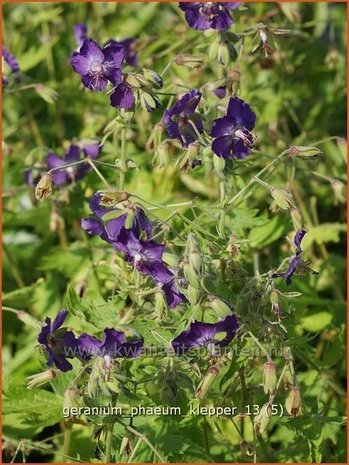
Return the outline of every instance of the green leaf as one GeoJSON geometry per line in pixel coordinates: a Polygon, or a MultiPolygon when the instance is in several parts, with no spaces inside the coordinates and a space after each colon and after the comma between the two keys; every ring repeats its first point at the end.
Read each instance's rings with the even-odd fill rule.
{"type": "Polygon", "coordinates": [[[332,314],[328,312],[319,312],[312,315],[302,318],[300,322],[302,327],[308,331],[311,332],[317,332],[321,331],[325,328],[331,323],[332,319],[332,314]]]}
{"type": "Polygon", "coordinates": [[[278,216],[274,216],[269,222],[262,226],[256,227],[250,231],[248,239],[251,243],[251,246],[255,248],[262,248],[273,243],[285,235],[287,231],[291,228],[290,220],[280,215],[278,216]]]}

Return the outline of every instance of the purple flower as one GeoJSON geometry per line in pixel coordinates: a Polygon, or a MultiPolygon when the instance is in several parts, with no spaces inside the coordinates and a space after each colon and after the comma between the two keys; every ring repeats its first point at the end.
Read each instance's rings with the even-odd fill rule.
{"type": "Polygon", "coordinates": [[[84,41],[88,38],[87,36],[87,32],[88,30],[86,24],[80,23],[74,25],[74,34],[76,43],[78,48],[80,48],[83,44],[84,41]]]}
{"type": "Polygon", "coordinates": [[[138,60],[136,46],[135,48],[136,43],[136,39],[134,38],[127,38],[120,41],[110,40],[106,45],[122,46],[124,50],[125,60],[125,62],[131,66],[138,66],[138,60]]]}
{"type": "Polygon", "coordinates": [[[186,300],[185,296],[179,291],[176,285],[174,280],[173,280],[164,284],[160,284],[162,290],[165,296],[167,304],[170,308],[174,308],[178,305],[186,300]]]}
{"type": "Polygon", "coordinates": [[[5,61],[13,73],[18,73],[20,70],[19,65],[15,56],[10,52],[3,46],[2,47],[2,55],[5,61]]]}
{"type": "Polygon", "coordinates": [[[82,145],[82,149],[86,157],[87,157],[91,159],[97,159],[101,151],[101,147],[100,142],[96,141],[90,141],[88,142],[87,142],[82,145]]]}
{"type": "Polygon", "coordinates": [[[77,340],[72,332],[65,328],[61,328],[69,312],[62,310],[57,315],[53,322],[51,322],[51,318],[47,317],[45,321],[46,325],[42,329],[38,336],[38,342],[44,346],[48,354],[47,366],[55,365],[59,369],[64,372],[71,370],[73,366],[65,359],[74,357],[71,352],[77,347],[77,340]]]}
{"type": "Polygon", "coordinates": [[[135,103],[135,97],[133,89],[124,79],[120,84],[115,87],[114,91],[110,94],[110,98],[111,106],[118,108],[125,109],[129,109],[133,107],[135,103]]]}
{"type": "Polygon", "coordinates": [[[164,114],[163,120],[166,126],[170,138],[179,140],[183,147],[188,147],[188,145],[198,139],[197,133],[203,133],[203,126],[199,115],[195,113],[195,111],[200,101],[202,95],[200,91],[196,90],[191,90],[176,102],[174,106],[166,110],[164,114]]]}
{"type": "Polygon", "coordinates": [[[305,230],[300,230],[296,232],[294,239],[294,243],[296,250],[296,254],[291,257],[289,265],[285,272],[276,272],[271,275],[272,278],[284,277],[287,285],[289,285],[292,283],[292,279],[294,274],[303,270],[307,271],[313,274],[319,274],[308,267],[308,263],[305,263],[300,255],[302,254],[301,243],[306,232],[305,230]]]}
{"type": "MultiPolygon", "coordinates": [[[[18,79],[18,74],[20,71],[19,65],[15,56],[10,52],[3,46],[2,47],[2,55],[4,59],[4,60],[10,69],[10,70],[14,75],[15,80],[17,81],[18,79]]],[[[8,85],[10,81],[9,82],[9,77],[3,72],[2,80],[2,84],[4,85],[8,85]]]]}
{"type": "Polygon", "coordinates": [[[122,81],[122,74],[120,68],[124,58],[124,54],[123,47],[110,45],[102,49],[96,42],[91,39],[86,39],[83,43],[79,51],[73,53],[70,59],[70,63],[76,73],[80,74],[83,85],[93,91],[102,91],[106,88],[108,81],[117,86],[122,81]]]}
{"type": "Polygon", "coordinates": [[[212,149],[217,155],[226,159],[236,158],[241,159],[246,158],[249,154],[253,145],[253,137],[251,132],[255,125],[256,115],[251,109],[249,105],[237,97],[232,97],[229,102],[226,116],[214,120],[210,135],[215,138],[212,144],[212,149]]]}
{"type": "Polygon", "coordinates": [[[132,264],[138,271],[144,275],[152,277],[157,283],[167,283],[173,279],[173,275],[163,263],[162,260],[162,256],[164,252],[165,246],[157,243],[151,240],[145,241],[138,238],[133,229],[126,230],[124,229],[118,238],[118,240],[115,244],[116,248],[124,252],[124,256],[125,260],[132,264]]]}
{"type": "Polygon", "coordinates": [[[137,357],[143,345],[143,337],[138,337],[135,339],[128,340],[124,332],[109,328],[104,329],[104,337],[101,341],[96,338],[85,333],[80,336],[77,341],[77,352],[82,359],[88,359],[92,356],[108,357],[112,358],[125,357],[137,357]]]}
{"type": "Polygon", "coordinates": [[[218,87],[214,89],[213,88],[213,92],[218,98],[222,99],[225,98],[227,91],[226,85],[223,85],[218,87]]]}
{"type": "Polygon", "coordinates": [[[203,323],[196,321],[191,324],[189,329],[183,332],[171,342],[173,348],[178,355],[181,355],[193,348],[202,347],[208,347],[210,350],[216,346],[222,347],[227,346],[235,336],[239,325],[236,316],[232,314],[215,324],[203,323]]]}
{"type": "Polygon", "coordinates": [[[215,29],[220,31],[229,28],[234,22],[229,10],[235,10],[240,4],[240,2],[226,2],[222,3],[218,2],[180,2],[179,6],[185,13],[185,17],[188,24],[193,28],[199,30],[215,29]]]}

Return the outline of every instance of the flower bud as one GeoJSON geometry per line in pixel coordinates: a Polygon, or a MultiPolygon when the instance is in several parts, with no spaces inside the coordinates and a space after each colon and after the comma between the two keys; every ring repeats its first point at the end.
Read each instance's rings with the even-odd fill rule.
{"type": "Polygon", "coordinates": [[[276,369],[276,364],[272,361],[267,361],[263,366],[263,381],[264,393],[267,394],[273,394],[275,391],[276,386],[277,382],[276,369]]]}
{"type": "Polygon", "coordinates": [[[265,430],[269,422],[271,413],[271,406],[269,403],[265,403],[260,410],[259,414],[254,418],[254,428],[256,433],[258,434],[262,434],[265,430]]]}
{"type": "Polygon", "coordinates": [[[41,373],[40,373],[27,377],[27,389],[31,389],[42,386],[48,382],[53,380],[56,376],[58,371],[54,369],[50,369],[46,371],[41,373]]]}
{"type": "Polygon", "coordinates": [[[272,188],[274,189],[271,189],[271,194],[275,202],[281,209],[288,210],[291,208],[296,208],[294,202],[292,194],[288,191],[276,188],[272,188]]]}
{"type": "Polygon", "coordinates": [[[155,292],[155,311],[157,318],[158,321],[161,321],[166,317],[167,307],[166,301],[165,301],[163,292],[160,289],[155,292]]]}
{"type": "Polygon", "coordinates": [[[225,41],[215,41],[211,46],[209,51],[209,55],[210,59],[216,60],[221,64],[226,66],[232,61],[234,61],[237,57],[237,53],[233,44],[225,41]]]}
{"type": "Polygon", "coordinates": [[[301,411],[301,398],[299,389],[297,386],[293,386],[290,391],[286,399],[285,403],[285,407],[287,411],[291,416],[295,417],[299,415],[301,411]]]}
{"type": "Polygon", "coordinates": [[[181,66],[185,66],[189,68],[198,68],[202,65],[204,61],[204,57],[199,57],[192,55],[187,54],[183,54],[181,55],[177,55],[174,61],[177,65],[181,66]]]}
{"type": "Polygon", "coordinates": [[[218,157],[217,155],[213,155],[213,165],[216,172],[221,178],[223,174],[226,166],[226,164],[225,159],[222,157],[218,157]]]}
{"type": "Polygon", "coordinates": [[[132,442],[130,437],[128,436],[124,436],[126,437],[123,437],[120,445],[120,449],[119,451],[120,455],[122,454],[125,456],[129,456],[132,451],[132,442]]]}
{"type": "Polygon", "coordinates": [[[187,243],[187,254],[189,262],[189,265],[195,274],[196,272],[200,277],[203,271],[203,261],[201,256],[198,242],[195,236],[191,233],[188,234],[187,243]]]}
{"type": "Polygon", "coordinates": [[[301,214],[298,208],[291,208],[290,211],[293,224],[295,230],[299,230],[303,229],[303,222],[301,214]]]}
{"type": "Polygon", "coordinates": [[[345,204],[346,200],[346,188],[345,184],[341,181],[337,179],[333,179],[331,182],[331,186],[334,192],[335,200],[335,205],[339,205],[337,204],[340,203],[345,204]]]}
{"type": "Polygon", "coordinates": [[[187,297],[190,303],[195,305],[198,302],[200,294],[199,289],[198,291],[199,283],[198,286],[192,287],[194,286],[189,285],[187,289],[187,297]]]}
{"type": "Polygon", "coordinates": [[[143,76],[139,74],[129,73],[128,73],[125,78],[125,82],[134,88],[140,88],[147,85],[147,81],[143,78],[143,76]]]}
{"type": "Polygon", "coordinates": [[[219,366],[211,366],[208,371],[200,382],[195,392],[195,397],[199,399],[203,399],[206,395],[212,384],[218,375],[220,371],[218,367],[219,366]]]}
{"type": "Polygon", "coordinates": [[[40,83],[35,85],[35,90],[40,97],[44,99],[47,103],[52,104],[56,101],[58,97],[58,93],[40,83]]]}
{"type": "MultiPolygon", "coordinates": [[[[72,407],[78,407],[79,405],[79,401],[80,397],[79,396],[79,392],[77,388],[73,387],[72,388],[68,387],[65,392],[64,395],[64,399],[63,403],[64,409],[65,409],[69,412],[72,407]]],[[[71,420],[73,418],[69,417],[68,416],[67,420],[71,420]]]]}
{"type": "Polygon", "coordinates": [[[155,151],[155,154],[153,160],[153,164],[156,160],[158,166],[161,167],[167,166],[169,159],[169,145],[167,142],[163,142],[161,143],[160,143],[155,151]]]}
{"type": "Polygon", "coordinates": [[[229,305],[222,300],[217,297],[213,296],[208,296],[208,303],[205,305],[213,309],[218,317],[223,318],[230,314],[231,314],[231,309],[229,305]]]}
{"type": "Polygon", "coordinates": [[[306,158],[319,156],[322,153],[320,149],[316,147],[298,146],[291,146],[288,151],[289,154],[294,157],[302,157],[306,158]]]}
{"type": "Polygon", "coordinates": [[[48,197],[52,194],[52,177],[49,173],[45,173],[41,178],[36,186],[35,191],[35,195],[36,199],[42,201],[48,197]]]}
{"type": "Polygon", "coordinates": [[[139,91],[140,101],[141,105],[143,109],[149,112],[153,112],[152,111],[160,106],[160,102],[156,96],[152,93],[141,90],[139,91]]]}
{"type": "Polygon", "coordinates": [[[143,68],[143,75],[144,77],[149,83],[157,85],[156,86],[156,87],[161,88],[163,87],[163,81],[160,75],[153,71],[148,69],[143,68]]]}
{"type": "Polygon", "coordinates": [[[119,203],[128,200],[130,194],[124,191],[119,191],[115,189],[102,189],[97,191],[97,192],[100,196],[100,205],[106,207],[113,207],[119,203]]]}

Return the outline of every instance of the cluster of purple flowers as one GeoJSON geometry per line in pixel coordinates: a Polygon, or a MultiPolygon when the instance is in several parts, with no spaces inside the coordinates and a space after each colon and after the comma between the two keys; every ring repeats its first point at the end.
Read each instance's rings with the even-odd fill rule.
{"type": "MultiPolygon", "coordinates": [[[[84,333],[77,337],[73,332],[63,325],[68,315],[67,310],[60,310],[53,321],[48,316],[38,336],[38,341],[47,353],[47,365],[56,367],[63,372],[69,371],[73,368],[71,363],[67,360],[76,358],[85,363],[93,357],[103,357],[107,367],[109,367],[112,359],[119,358],[133,358],[139,356],[144,342],[143,337],[133,331],[118,331],[113,328],[105,328],[103,332],[103,339],[99,339],[86,333],[84,333]]],[[[238,322],[235,314],[227,315],[223,320],[213,324],[194,321],[189,328],[171,341],[172,348],[177,355],[183,355],[189,350],[200,347],[207,347],[211,355],[215,355],[215,348],[227,346],[234,338],[238,329],[238,322]]]]}
{"type": "MultiPolygon", "coordinates": [[[[213,138],[212,147],[213,152],[218,156],[227,160],[232,158],[241,159],[246,158],[250,153],[253,146],[254,138],[251,133],[255,125],[256,117],[255,113],[251,110],[250,106],[238,97],[231,97],[228,106],[226,116],[214,120],[210,133],[213,138]]],[[[179,140],[183,147],[188,147],[189,144],[197,140],[203,132],[203,126],[200,114],[195,112],[200,101],[202,93],[193,89],[176,102],[174,106],[165,111],[163,120],[167,128],[169,137],[179,140]]]]}
{"type": "MultiPolygon", "coordinates": [[[[2,56],[9,69],[11,76],[15,79],[13,80],[18,80],[20,71],[20,68],[18,62],[16,58],[10,51],[5,48],[5,46],[2,46],[2,56]]],[[[4,73],[3,73],[2,77],[2,81],[3,85],[5,85],[9,84],[9,76],[4,73]]]]}
{"type": "Polygon", "coordinates": [[[93,356],[103,357],[107,361],[108,359],[120,357],[136,357],[143,345],[143,338],[139,336],[128,337],[125,332],[116,330],[112,328],[106,328],[104,331],[104,338],[100,340],[90,335],[84,333],[78,337],[71,331],[64,327],[62,327],[68,314],[67,310],[61,310],[53,321],[48,316],[45,321],[45,324],[38,336],[38,341],[45,349],[48,355],[47,366],[55,365],[60,370],[64,372],[71,370],[73,368],[71,364],[67,359],[79,358],[82,361],[87,361],[93,356]]]}
{"type": "MultiPolygon", "coordinates": [[[[72,143],[66,151],[64,156],[60,157],[56,154],[52,152],[48,153],[45,159],[46,165],[46,171],[54,170],[52,173],[52,179],[53,183],[59,186],[69,184],[81,180],[93,168],[87,163],[77,163],[87,158],[94,160],[99,156],[101,150],[100,141],[90,141],[78,145],[72,143]]],[[[36,186],[36,185],[40,178],[40,173],[36,169],[30,168],[25,171],[25,182],[30,186],[36,186]]]]}
{"type": "Polygon", "coordinates": [[[185,18],[188,24],[193,28],[199,30],[203,30],[214,29],[220,31],[228,29],[234,22],[234,21],[229,11],[239,8],[240,2],[180,2],[179,5],[181,9],[185,12],[185,18]]]}
{"type": "Polygon", "coordinates": [[[76,73],[80,74],[82,84],[87,88],[95,92],[106,90],[109,81],[114,88],[110,94],[110,102],[113,107],[123,109],[133,109],[138,94],[141,103],[148,111],[152,111],[161,104],[152,89],[155,87],[162,87],[162,81],[159,75],[149,70],[143,70],[142,74],[124,72],[122,69],[124,62],[133,67],[138,65],[136,42],[135,38],[127,38],[120,41],[110,40],[102,47],[95,41],[87,36],[87,27],[83,24],[77,24],[74,28],[75,38],[78,48],[70,57],[70,63],[76,73]]]}
{"type": "Polygon", "coordinates": [[[89,234],[99,236],[105,241],[124,254],[124,259],[134,267],[140,273],[151,278],[156,285],[163,291],[169,307],[173,308],[186,299],[176,286],[173,272],[165,265],[162,258],[165,248],[165,246],[152,240],[152,224],[143,210],[139,207],[131,203],[121,204],[122,208],[108,207],[103,206],[103,196],[99,193],[95,193],[90,202],[90,209],[94,214],[82,220],[82,228],[86,230],[89,234]],[[131,227],[126,227],[130,222],[131,218],[131,227]]]}
{"type": "Polygon", "coordinates": [[[313,274],[319,274],[308,267],[308,263],[304,262],[301,256],[302,252],[303,252],[301,248],[301,243],[306,233],[303,229],[296,232],[294,239],[294,245],[296,250],[296,254],[290,258],[290,262],[288,267],[286,271],[273,273],[271,276],[273,278],[284,277],[287,285],[291,285],[294,274],[303,271],[307,271],[313,274]]]}

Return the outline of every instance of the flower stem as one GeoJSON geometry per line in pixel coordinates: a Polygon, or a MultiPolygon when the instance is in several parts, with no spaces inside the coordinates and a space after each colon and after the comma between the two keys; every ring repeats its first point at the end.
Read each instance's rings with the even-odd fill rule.
{"type": "Polygon", "coordinates": [[[72,423],[70,422],[66,422],[64,426],[65,430],[64,431],[64,435],[62,452],[62,456],[69,456],[69,452],[71,440],[72,428],[72,423]]]}
{"type": "Polygon", "coordinates": [[[126,170],[126,127],[123,127],[121,133],[121,162],[120,171],[119,186],[119,190],[123,191],[124,187],[126,170]]]}
{"type": "Polygon", "coordinates": [[[114,425],[115,424],[111,423],[107,425],[106,447],[105,454],[105,463],[111,463],[112,445],[113,433],[114,425]]]}
{"type": "Polygon", "coordinates": [[[108,182],[104,177],[97,167],[96,167],[94,163],[90,158],[86,158],[87,163],[91,166],[96,173],[105,185],[107,188],[111,188],[110,184],[108,182]]]}

